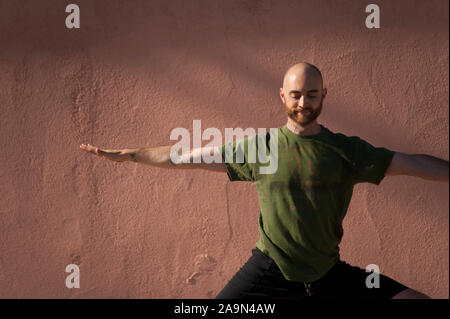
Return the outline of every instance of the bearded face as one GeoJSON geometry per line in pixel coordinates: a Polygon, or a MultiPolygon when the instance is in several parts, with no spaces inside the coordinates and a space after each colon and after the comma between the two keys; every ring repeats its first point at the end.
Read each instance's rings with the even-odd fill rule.
{"type": "Polygon", "coordinates": [[[292,100],[289,106],[287,99],[286,102],[283,102],[285,110],[289,118],[290,118],[296,123],[302,126],[305,126],[314,121],[320,114],[322,110],[323,102],[324,97],[322,96],[319,103],[305,103],[305,107],[300,107],[298,104],[300,103],[292,103],[292,100]],[[313,104],[317,104],[316,106],[313,104]]]}

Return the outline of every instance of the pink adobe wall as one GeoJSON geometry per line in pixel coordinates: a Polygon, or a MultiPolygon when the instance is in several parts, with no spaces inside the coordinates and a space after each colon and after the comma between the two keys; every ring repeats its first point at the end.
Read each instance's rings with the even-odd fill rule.
{"type": "MultiPolygon", "coordinates": [[[[359,136],[373,144],[404,152],[429,154],[448,160],[448,1],[374,1],[381,7],[381,29],[365,28],[365,1],[101,1],[75,0],[81,10],[81,29],[65,29],[65,1],[0,0],[0,103],[1,107],[0,262],[0,298],[213,298],[249,256],[258,238],[257,221],[259,206],[254,185],[246,183],[230,183],[225,174],[202,171],[170,171],[131,163],[123,164],[109,162],[78,150],[81,142],[109,148],[146,147],[171,144],[169,134],[174,127],[192,128],[193,119],[200,119],[203,127],[269,128],[284,125],[285,118],[278,93],[284,71],[297,61],[309,61],[321,68],[329,92],[319,121],[333,131],[359,136]],[[80,266],[81,289],[65,288],[65,267],[72,262],[80,266]]],[[[387,177],[379,186],[364,184],[357,185],[345,223],[342,258],[355,266],[378,265],[383,273],[434,298],[449,298],[448,183],[430,182],[411,177],[387,177]]]]}

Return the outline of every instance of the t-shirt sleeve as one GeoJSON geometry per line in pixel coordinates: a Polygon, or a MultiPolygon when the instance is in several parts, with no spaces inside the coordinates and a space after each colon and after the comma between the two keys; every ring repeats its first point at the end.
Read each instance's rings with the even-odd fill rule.
{"type": "Polygon", "coordinates": [[[353,136],[349,138],[351,152],[351,156],[353,161],[352,177],[354,184],[366,182],[378,185],[382,181],[395,153],[396,152],[383,147],[376,147],[358,137],[353,136]]]}
{"type": "Polygon", "coordinates": [[[253,150],[254,144],[253,146],[254,138],[250,137],[227,143],[219,147],[223,162],[226,166],[227,170],[227,174],[230,181],[255,181],[255,170],[256,162],[250,154],[253,150]],[[250,146],[250,152],[249,149],[249,144],[250,146]]]}

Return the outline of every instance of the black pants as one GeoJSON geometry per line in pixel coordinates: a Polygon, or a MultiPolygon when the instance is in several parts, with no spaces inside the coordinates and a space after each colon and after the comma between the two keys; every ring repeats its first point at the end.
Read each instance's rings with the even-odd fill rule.
{"type": "Polygon", "coordinates": [[[296,282],[285,279],[279,268],[273,260],[255,247],[252,251],[252,255],[249,259],[232,278],[216,297],[216,299],[301,299],[305,298],[322,299],[340,299],[344,298],[361,299],[389,299],[408,287],[405,286],[386,276],[379,274],[379,288],[368,288],[366,285],[366,279],[370,274],[364,269],[350,265],[340,260],[336,264],[325,276],[314,282],[310,283],[296,282]]]}

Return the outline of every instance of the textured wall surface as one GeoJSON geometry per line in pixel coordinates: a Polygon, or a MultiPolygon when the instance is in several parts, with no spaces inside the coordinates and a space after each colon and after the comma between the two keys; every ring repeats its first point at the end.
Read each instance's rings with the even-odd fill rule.
{"type": "MultiPolygon", "coordinates": [[[[193,119],[201,119],[202,128],[266,128],[284,126],[286,119],[278,94],[285,69],[299,61],[311,61],[322,70],[329,93],[319,122],[334,131],[363,138],[373,144],[401,152],[430,154],[448,160],[449,141],[448,52],[448,1],[374,1],[381,7],[381,29],[365,28],[365,7],[370,1],[274,1],[267,0],[227,1],[162,1],[74,0],[81,8],[81,29],[67,29],[65,7],[70,1],[0,0],[0,82],[1,131],[0,175],[0,298],[213,298],[249,257],[258,238],[257,223],[259,208],[255,186],[242,182],[229,183],[226,174],[195,170],[172,171],[131,163],[113,163],[79,150],[81,142],[109,148],[146,147],[173,144],[168,137],[175,126],[192,130],[193,119]],[[66,289],[66,264],[79,264],[81,289],[66,289]]],[[[344,223],[344,239],[341,246],[343,260],[364,268],[369,264],[379,264],[381,272],[434,298],[449,298],[449,183],[431,182],[412,177],[387,177],[380,185],[358,184],[344,223]]]]}

